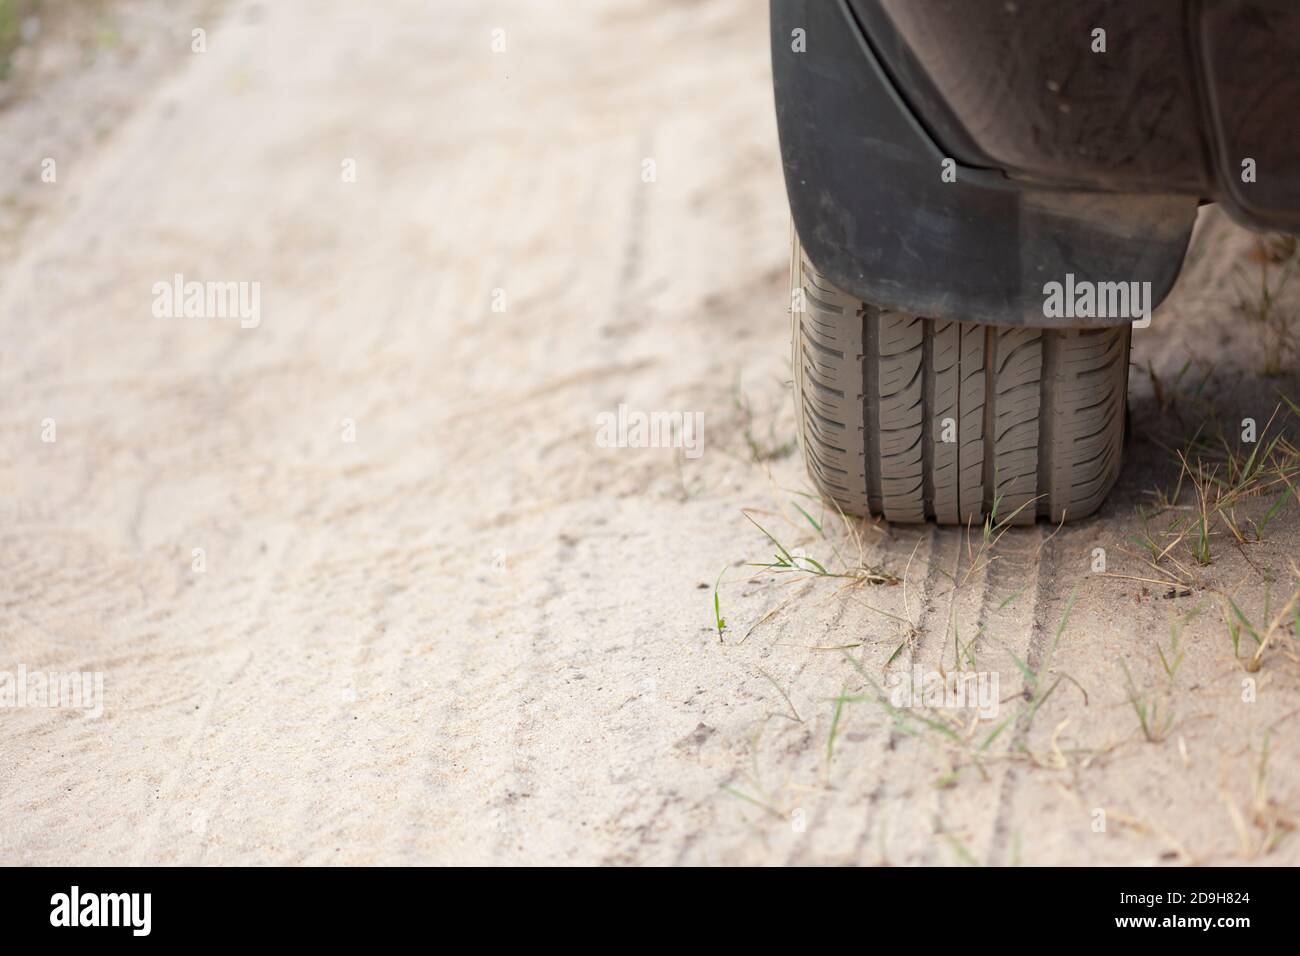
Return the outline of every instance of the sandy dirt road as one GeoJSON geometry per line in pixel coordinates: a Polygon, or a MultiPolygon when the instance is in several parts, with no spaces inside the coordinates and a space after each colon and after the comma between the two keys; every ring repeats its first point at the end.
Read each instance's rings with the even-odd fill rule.
{"type": "MultiPolygon", "coordinates": [[[[1133,428],[1128,467],[1103,515],[1082,525],[1011,532],[981,556],[979,532],[842,524],[805,496],[789,391],[788,224],[770,96],[765,7],[757,2],[613,2],[576,5],[396,0],[382,4],[229,4],[199,56],[183,41],[166,76],[137,91],[122,123],[64,158],[41,200],[0,274],[0,671],[102,673],[103,716],[23,706],[0,711],[0,863],[1297,863],[1300,809],[1300,665],[1286,620],[1248,672],[1219,610],[1227,594],[1256,622],[1291,596],[1300,504],[1281,508],[1261,541],[1239,546],[1216,525],[1208,567],[1189,561],[1187,589],[1108,575],[1158,579],[1133,541],[1136,508],[1178,477],[1172,452],[1210,413],[1264,421],[1297,379],[1255,377],[1263,345],[1233,314],[1232,279],[1252,240],[1213,212],[1205,217],[1183,285],[1135,344],[1133,428]],[[957,664],[999,677],[996,716],[889,709],[876,698],[891,674],[950,670],[957,664]],[[600,446],[597,417],[618,408],[703,413],[703,453],[600,446]],[[154,285],[175,277],[260,283],[260,320],[156,317],[154,285]],[[835,566],[873,566],[886,584],[753,571],[774,550],[742,508],[788,546],[835,566]],[[728,628],[716,633],[712,588],[725,568],[718,599],[728,628]]],[[[1274,494],[1240,509],[1259,520],[1274,494]]],[[[18,103],[0,123],[31,122],[18,103]]]]}

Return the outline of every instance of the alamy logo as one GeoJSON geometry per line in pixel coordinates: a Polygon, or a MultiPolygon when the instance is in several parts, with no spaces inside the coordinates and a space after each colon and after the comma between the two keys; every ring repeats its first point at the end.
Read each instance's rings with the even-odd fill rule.
{"type": "Polygon", "coordinates": [[[72,885],[70,893],[55,893],[51,898],[50,925],[57,927],[131,927],[135,936],[148,936],[151,931],[151,893],[81,893],[78,886],[72,885]]]}
{"type": "Polygon", "coordinates": [[[82,710],[91,718],[99,718],[103,712],[103,672],[89,672],[46,673],[37,671],[28,672],[24,664],[20,666],[16,675],[6,671],[0,671],[0,708],[36,708],[82,710]]]}
{"type": "Polygon", "coordinates": [[[980,718],[989,719],[996,717],[999,711],[999,672],[950,671],[946,673],[915,668],[909,672],[893,672],[888,676],[887,685],[890,689],[890,704],[897,709],[924,707],[935,709],[977,709],[980,718]]]}
{"type": "Polygon", "coordinates": [[[260,298],[260,281],[187,281],[178,272],[171,282],[159,281],[152,285],[153,300],[152,313],[157,318],[237,318],[242,329],[257,328],[261,321],[260,298]]]}
{"type": "Polygon", "coordinates": [[[671,447],[684,449],[685,457],[695,459],[702,454],[703,432],[703,412],[647,412],[630,410],[626,404],[620,404],[616,413],[602,412],[597,415],[597,446],[604,448],[647,447],[666,448],[671,447]]]}
{"type": "Polygon", "coordinates": [[[1052,281],[1043,286],[1044,301],[1043,312],[1045,318],[1119,318],[1132,320],[1135,327],[1144,328],[1150,325],[1152,294],[1150,282],[1094,282],[1087,280],[1076,281],[1073,273],[1066,275],[1064,283],[1052,281]]]}

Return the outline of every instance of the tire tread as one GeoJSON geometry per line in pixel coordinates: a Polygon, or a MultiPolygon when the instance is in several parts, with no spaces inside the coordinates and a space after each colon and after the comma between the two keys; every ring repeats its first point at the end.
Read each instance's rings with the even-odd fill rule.
{"type": "Polygon", "coordinates": [[[800,436],[809,472],[818,489],[847,513],[880,515],[893,522],[977,523],[990,514],[997,520],[1026,525],[1041,516],[1054,522],[1082,518],[1098,510],[1118,476],[1122,452],[1130,327],[1075,330],[999,327],[927,318],[877,309],[841,293],[820,276],[795,241],[792,259],[796,288],[804,289],[805,310],[794,314],[794,360],[800,436]]]}

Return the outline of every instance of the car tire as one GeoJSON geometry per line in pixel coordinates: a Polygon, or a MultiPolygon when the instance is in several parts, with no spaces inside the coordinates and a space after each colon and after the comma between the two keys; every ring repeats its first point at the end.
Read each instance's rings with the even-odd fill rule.
{"type": "Polygon", "coordinates": [[[818,490],[847,514],[881,516],[892,522],[978,523],[988,516],[998,523],[1030,524],[1039,516],[1055,522],[1081,519],[1097,511],[1119,475],[1124,441],[1130,326],[1061,330],[935,320],[877,308],[838,291],[808,260],[795,235],[792,258],[793,371],[800,441],[810,476],[818,490]]]}

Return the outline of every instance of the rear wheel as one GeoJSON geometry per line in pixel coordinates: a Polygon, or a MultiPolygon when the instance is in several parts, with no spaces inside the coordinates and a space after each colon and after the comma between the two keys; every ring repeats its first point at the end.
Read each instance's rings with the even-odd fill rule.
{"type": "Polygon", "coordinates": [[[890,521],[965,524],[992,514],[998,522],[1031,523],[1040,515],[1054,522],[1083,518],[1097,510],[1119,474],[1124,435],[1130,327],[1054,330],[934,320],[880,309],[842,293],[817,272],[795,238],[792,260],[793,286],[804,291],[794,311],[794,374],[800,438],[809,472],[819,491],[847,513],[881,515],[890,521]]]}

